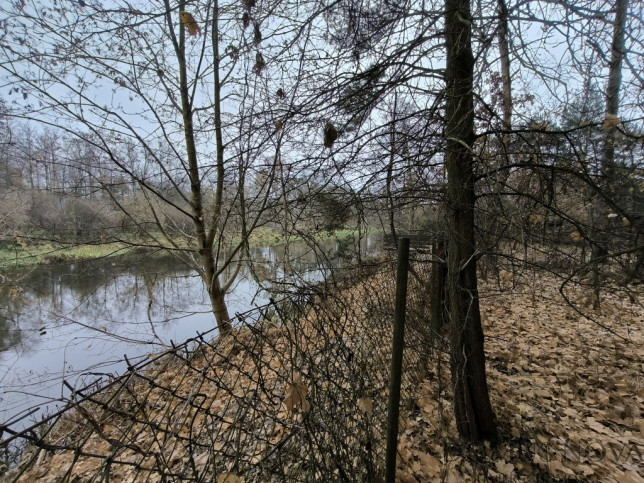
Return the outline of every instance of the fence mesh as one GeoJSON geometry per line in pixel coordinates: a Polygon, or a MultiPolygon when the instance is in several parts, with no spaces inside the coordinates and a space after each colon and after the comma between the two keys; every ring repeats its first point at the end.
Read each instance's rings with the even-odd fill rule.
{"type": "MultiPolygon", "coordinates": [[[[394,265],[388,262],[356,271],[329,291],[318,284],[261,309],[261,314],[238,316],[232,334],[214,340],[205,334],[154,356],[91,393],[75,393],[65,411],[22,433],[5,426],[3,447],[21,439],[30,445],[19,464],[4,475],[7,481],[34,481],[40,478],[55,481],[240,481],[376,481],[384,472],[388,389],[395,282],[394,265]]],[[[427,374],[426,360],[431,342],[427,295],[431,269],[430,256],[417,253],[409,281],[405,363],[402,390],[403,404],[411,400],[414,388],[427,374]]]]}

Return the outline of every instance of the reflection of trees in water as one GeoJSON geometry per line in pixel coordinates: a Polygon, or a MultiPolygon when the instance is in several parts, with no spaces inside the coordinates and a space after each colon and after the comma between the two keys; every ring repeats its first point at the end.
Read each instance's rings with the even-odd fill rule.
{"type": "MultiPolygon", "coordinates": [[[[52,328],[75,323],[118,335],[125,324],[158,324],[169,320],[179,312],[188,312],[200,302],[207,304],[201,279],[186,266],[170,258],[133,259],[123,257],[119,259],[109,259],[66,265],[39,267],[21,279],[22,294],[11,298],[5,290],[0,291],[0,350],[5,350],[22,342],[26,349],[33,350],[39,345],[39,334],[52,328]]],[[[21,274],[15,273],[16,278],[21,274]]]]}
{"type": "Polygon", "coordinates": [[[294,242],[288,245],[277,245],[269,248],[265,247],[253,248],[249,250],[249,273],[263,289],[273,294],[277,294],[287,291],[291,292],[303,284],[316,283],[322,282],[328,276],[333,276],[333,269],[356,262],[359,254],[369,253],[374,254],[383,246],[380,236],[365,236],[360,240],[350,237],[345,239],[327,238],[322,240],[312,239],[294,242]]]}
{"type": "Polygon", "coordinates": [[[11,326],[12,322],[4,316],[0,315],[0,352],[8,349],[20,343],[21,341],[21,333],[11,326]]]}
{"type": "MultiPolygon", "coordinates": [[[[71,324],[78,324],[122,337],[150,337],[150,325],[157,328],[170,321],[202,311],[210,312],[209,300],[201,278],[191,269],[172,257],[127,257],[104,259],[66,265],[37,267],[28,275],[12,274],[13,280],[21,277],[22,295],[10,297],[7,290],[0,290],[0,352],[20,343],[28,351],[34,351],[40,344],[41,332],[71,324]]],[[[301,281],[314,282],[322,280],[333,266],[338,266],[342,261],[337,255],[339,242],[333,238],[309,243],[292,243],[287,251],[284,246],[250,248],[249,266],[240,271],[237,288],[245,293],[236,294],[250,302],[259,290],[256,284],[273,294],[290,289],[301,281]],[[289,264],[283,263],[288,255],[289,264]]]]}

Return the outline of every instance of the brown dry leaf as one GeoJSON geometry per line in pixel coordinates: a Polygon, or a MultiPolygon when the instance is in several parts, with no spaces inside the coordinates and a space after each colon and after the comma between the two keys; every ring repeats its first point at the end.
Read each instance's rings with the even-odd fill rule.
{"type": "Polygon", "coordinates": [[[287,389],[285,393],[284,404],[286,408],[289,412],[292,412],[300,406],[303,412],[308,412],[310,409],[310,405],[306,398],[308,391],[307,386],[302,383],[302,377],[300,373],[296,372],[293,375],[293,382],[287,389]]]}
{"type": "Polygon", "coordinates": [[[632,470],[628,470],[621,475],[616,478],[618,483],[644,483],[644,478],[640,477],[636,472],[632,470]]]}
{"type": "Polygon", "coordinates": [[[257,75],[261,75],[261,73],[266,66],[266,63],[263,56],[260,52],[256,52],[256,61],[253,70],[257,75]]]}
{"type": "Polygon", "coordinates": [[[543,218],[539,215],[535,214],[531,214],[529,217],[529,219],[530,223],[534,224],[539,223],[542,219],[543,218]]]}
{"type": "Polygon", "coordinates": [[[550,471],[563,473],[572,476],[574,476],[574,472],[570,469],[565,466],[564,466],[562,462],[558,460],[553,460],[548,463],[548,466],[550,470],[550,471]]]}
{"type": "Polygon", "coordinates": [[[441,470],[441,462],[437,458],[432,455],[428,453],[419,453],[418,456],[420,462],[422,466],[422,472],[426,475],[428,475],[431,479],[439,475],[441,470]]]}
{"type": "Polygon", "coordinates": [[[584,238],[580,235],[582,234],[578,231],[575,231],[571,233],[570,236],[574,241],[578,242],[582,240],[584,238]]]}
{"type": "Polygon", "coordinates": [[[242,479],[236,475],[231,473],[221,473],[217,478],[216,483],[243,483],[242,479]]]}
{"type": "Polygon", "coordinates": [[[586,419],[586,423],[588,427],[589,427],[595,431],[604,434],[610,434],[609,430],[602,424],[597,421],[592,417],[587,417],[586,419]]]}
{"type": "Polygon", "coordinates": [[[604,130],[611,130],[617,127],[621,122],[618,116],[614,114],[606,114],[604,121],[601,127],[604,130]]]}
{"type": "Polygon", "coordinates": [[[260,44],[262,40],[262,35],[260,29],[259,24],[255,23],[254,26],[254,45],[256,45],[256,46],[260,44]]]}
{"type": "Polygon", "coordinates": [[[514,465],[511,463],[507,463],[503,460],[499,460],[495,462],[495,466],[498,472],[506,476],[508,476],[512,474],[514,470],[514,465]]]}
{"type": "Polygon", "coordinates": [[[371,416],[373,410],[373,406],[371,398],[365,398],[367,397],[363,398],[359,398],[357,401],[357,405],[360,410],[368,416],[371,416]]]}
{"type": "Polygon", "coordinates": [[[622,225],[623,227],[627,227],[631,226],[631,222],[630,221],[627,217],[623,217],[622,220],[622,225]]]}
{"type": "Polygon", "coordinates": [[[335,127],[331,122],[327,122],[324,129],[324,146],[327,148],[331,148],[338,137],[338,132],[335,127]]]}
{"type": "Polygon", "coordinates": [[[198,34],[202,31],[194,18],[190,13],[185,11],[180,11],[180,17],[181,23],[185,26],[188,31],[189,35],[193,36],[198,34]]]}
{"type": "Polygon", "coordinates": [[[416,483],[417,481],[413,476],[406,472],[400,469],[396,469],[395,477],[395,481],[401,483],[416,483]]]}

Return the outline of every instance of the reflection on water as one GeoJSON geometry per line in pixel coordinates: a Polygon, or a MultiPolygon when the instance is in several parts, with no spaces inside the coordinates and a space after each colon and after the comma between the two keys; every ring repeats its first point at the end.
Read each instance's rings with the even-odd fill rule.
{"type": "MultiPolygon", "coordinates": [[[[35,406],[69,395],[69,390],[60,382],[62,377],[72,387],[80,388],[102,375],[119,373],[125,370],[124,353],[132,363],[173,343],[179,343],[200,333],[214,329],[214,321],[208,297],[201,279],[192,269],[173,258],[130,255],[122,258],[36,268],[29,273],[6,273],[11,280],[20,279],[21,293],[17,294],[7,286],[0,287],[0,423],[35,406]]],[[[279,281],[320,281],[332,266],[337,266],[341,259],[335,255],[343,249],[336,240],[328,240],[318,246],[316,251],[303,243],[274,247],[262,247],[251,250],[250,260],[240,272],[227,298],[230,314],[242,313],[268,302],[268,291],[279,287],[279,281]]],[[[369,238],[364,247],[372,252],[378,244],[369,238]]]]}

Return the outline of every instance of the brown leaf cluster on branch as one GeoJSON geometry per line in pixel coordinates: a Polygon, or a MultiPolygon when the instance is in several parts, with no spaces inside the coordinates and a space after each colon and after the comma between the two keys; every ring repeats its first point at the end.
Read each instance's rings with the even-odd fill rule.
{"type": "Polygon", "coordinates": [[[618,127],[621,123],[621,121],[617,115],[613,114],[606,114],[605,118],[601,126],[602,130],[612,130],[618,127]]]}
{"type": "Polygon", "coordinates": [[[199,26],[194,18],[190,13],[182,10],[179,14],[181,22],[188,31],[190,36],[194,36],[200,34],[201,30],[199,26]]]}
{"type": "Polygon", "coordinates": [[[254,73],[257,75],[261,75],[262,71],[266,67],[266,63],[263,56],[260,52],[256,52],[256,59],[255,64],[253,68],[254,73]]]}

